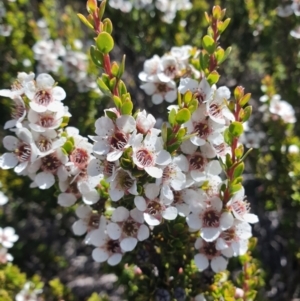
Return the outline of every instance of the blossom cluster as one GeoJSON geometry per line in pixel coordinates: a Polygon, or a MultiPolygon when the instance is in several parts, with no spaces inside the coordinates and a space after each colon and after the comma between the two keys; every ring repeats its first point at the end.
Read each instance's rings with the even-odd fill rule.
{"type": "Polygon", "coordinates": [[[162,103],[164,100],[169,103],[173,103],[177,98],[177,84],[180,78],[187,75],[194,78],[200,78],[200,72],[195,69],[189,62],[189,60],[193,54],[193,48],[188,45],[179,47],[172,47],[169,53],[164,54],[161,58],[155,54],[152,58],[145,61],[143,71],[139,73],[139,78],[143,83],[141,87],[147,95],[151,95],[152,102],[157,105],[162,103]]]}
{"type": "Polygon", "coordinates": [[[34,55],[34,59],[38,62],[37,67],[37,72],[38,74],[50,72],[57,75],[62,74],[76,83],[79,92],[85,92],[91,90],[98,90],[94,80],[88,74],[88,56],[82,51],[83,45],[79,40],[75,40],[72,47],[69,45],[64,46],[60,39],[52,40],[50,37],[50,33],[46,21],[43,19],[39,19],[37,23],[41,39],[34,44],[32,48],[34,55]]]}
{"type": "Polygon", "coordinates": [[[152,0],[110,0],[108,3],[112,8],[121,10],[122,12],[126,13],[130,12],[133,8],[136,9],[145,9],[148,11],[153,11],[154,7],[160,11],[164,14],[162,20],[167,23],[171,23],[176,16],[177,11],[183,11],[188,10],[192,8],[192,3],[188,0],[157,0],[154,5],[152,0]]]}
{"type": "Polygon", "coordinates": [[[0,5],[0,36],[6,37],[10,36],[10,35],[12,31],[12,26],[8,24],[5,23],[6,10],[4,6],[4,4],[1,0],[0,5]]]}

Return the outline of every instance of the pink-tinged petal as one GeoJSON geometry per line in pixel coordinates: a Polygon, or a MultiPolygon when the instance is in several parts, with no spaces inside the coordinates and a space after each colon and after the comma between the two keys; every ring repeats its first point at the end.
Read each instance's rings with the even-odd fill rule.
{"type": "Polygon", "coordinates": [[[136,196],[134,199],[134,203],[138,210],[143,211],[145,211],[147,209],[147,205],[145,200],[144,198],[140,196],[136,196]]]}
{"type": "Polygon", "coordinates": [[[77,199],[74,194],[70,193],[61,193],[60,195],[59,193],[58,200],[58,204],[64,207],[69,207],[75,204],[75,203],[77,199]]]}
{"type": "Polygon", "coordinates": [[[104,155],[108,153],[110,149],[110,145],[105,140],[101,140],[101,141],[96,142],[93,147],[94,154],[95,153],[99,155],[104,155]]]}
{"type": "Polygon", "coordinates": [[[141,241],[142,241],[149,238],[150,232],[148,226],[147,226],[143,224],[142,224],[139,229],[137,235],[138,240],[141,241]]]}
{"type": "Polygon", "coordinates": [[[229,212],[224,212],[221,214],[220,221],[220,227],[222,231],[223,229],[223,231],[229,228],[233,225],[234,219],[233,215],[229,212]]]}
{"type": "Polygon", "coordinates": [[[161,150],[161,151],[157,153],[156,162],[157,164],[162,165],[166,165],[170,163],[171,163],[171,157],[170,153],[165,150],[161,150]]]}
{"type": "Polygon", "coordinates": [[[80,219],[81,220],[76,221],[72,226],[73,231],[75,235],[80,236],[87,232],[87,227],[86,223],[82,222],[84,221],[80,219]]]}
{"type": "Polygon", "coordinates": [[[115,223],[109,223],[107,226],[107,233],[110,238],[114,240],[115,240],[119,239],[122,233],[122,231],[120,227],[120,226],[115,223]]]}
{"type": "Polygon", "coordinates": [[[152,200],[154,199],[159,195],[160,187],[153,183],[145,185],[145,194],[148,199],[152,200]]]}
{"type": "Polygon", "coordinates": [[[211,266],[212,270],[216,273],[226,270],[228,262],[223,257],[219,256],[217,257],[212,259],[211,262],[211,266]]]}
{"type": "Polygon", "coordinates": [[[9,169],[13,168],[18,164],[18,160],[15,154],[11,153],[4,153],[0,158],[0,167],[3,169],[9,169]]]}
{"type": "Polygon", "coordinates": [[[257,216],[257,215],[249,213],[248,213],[244,215],[243,218],[245,221],[252,224],[253,223],[257,223],[259,220],[257,216]]]}
{"type": "Polygon", "coordinates": [[[178,211],[176,207],[171,207],[173,206],[166,208],[165,211],[162,212],[162,217],[165,219],[169,220],[173,220],[177,217],[178,213],[178,211]]]}
{"type": "Polygon", "coordinates": [[[193,213],[188,216],[187,215],[186,221],[189,227],[193,229],[198,230],[202,227],[202,221],[199,217],[199,215],[193,214],[193,213]]]}
{"type": "Polygon", "coordinates": [[[28,166],[28,162],[23,162],[21,163],[14,168],[14,172],[18,174],[22,173],[26,168],[28,166]]]}
{"type": "Polygon", "coordinates": [[[114,266],[120,263],[122,259],[122,254],[118,253],[117,254],[113,254],[108,260],[109,261],[107,261],[109,265],[114,266]]]}
{"type": "Polygon", "coordinates": [[[201,231],[201,236],[205,241],[210,242],[216,240],[220,234],[220,229],[218,228],[202,228],[201,231]]]}
{"type": "Polygon", "coordinates": [[[132,237],[126,237],[128,238],[124,238],[121,242],[120,245],[123,251],[127,252],[131,251],[136,247],[138,240],[136,238],[132,237]]]}
{"type": "Polygon", "coordinates": [[[5,136],[3,139],[3,145],[6,149],[10,151],[15,151],[13,150],[17,149],[19,143],[19,139],[15,138],[17,137],[11,136],[5,136]]]}
{"type": "Polygon", "coordinates": [[[163,173],[162,169],[152,166],[153,167],[145,167],[145,170],[148,174],[154,178],[161,178],[163,173]]]}
{"type": "Polygon", "coordinates": [[[195,263],[199,270],[203,271],[204,270],[209,267],[209,262],[207,258],[202,254],[196,254],[194,257],[195,263]]]}
{"type": "Polygon", "coordinates": [[[66,93],[64,89],[58,86],[57,86],[53,88],[52,91],[53,98],[57,101],[61,101],[61,100],[65,99],[66,95],[66,93]]]}
{"type": "Polygon", "coordinates": [[[144,222],[143,212],[139,210],[136,208],[132,209],[130,212],[130,216],[137,222],[143,224],[144,222]]]}
{"type": "Polygon", "coordinates": [[[124,208],[126,207],[121,206],[117,208],[113,211],[112,216],[112,221],[117,222],[122,222],[128,219],[129,217],[129,213],[128,209],[124,208]]]}
{"type": "Polygon", "coordinates": [[[117,117],[116,123],[117,127],[121,130],[126,133],[130,133],[134,131],[136,128],[136,122],[134,118],[132,116],[128,115],[123,115],[118,118],[117,117]]]}
{"type": "Polygon", "coordinates": [[[153,216],[147,213],[144,213],[144,218],[146,223],[150,226],[156,226],[160,224],[162,222],[153,216]]]}
{"type": "Polygon", "coordinates": [[[111,200],[115,202],[120,200],[124,195],[124,191],[123,190],[115,189],[109,189],[109,195],[111,199],[111,200]]]}
{"type": "Polygon", "coordinates": [[[162,103],[164,98],[163,97],[161,94],[155,94],[153,95],[152,96],[152,100],[153,104],[157,105],[162,103]]]}
{"type": "Polygon", "coordinates": [[[37,185],[40,189],[47,189],[54,185],[55,183],[55,178],[53,174],[44,172],[40,172],[42,173],[37,174],[34,180],[37,185]]]}
{"type": "Polygon", "coordinates": [[[92,255],[93,259],[97,262],[104,262],[108,259],[109,255],[108,252],[100,248],[97,248],[93,250],[92,255]]]}

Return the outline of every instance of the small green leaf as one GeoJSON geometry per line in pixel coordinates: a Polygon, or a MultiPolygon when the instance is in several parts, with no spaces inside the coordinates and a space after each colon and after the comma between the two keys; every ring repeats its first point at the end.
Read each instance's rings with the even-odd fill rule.
{"type": "Polygon", "coordinates": [[[119,80],[118,85],[119,95],[121,95],[121,96],[127,93],[127,89],[125,83],[121,80],[119,80]]]}
{"type": "Polygon", "coordinates": [[[229,126],[229,131],[233,137],[240,137],[244,130],[243,127],[242,123],[236,121],[232,122],[229,126]]]}
{"type": "Polygon", "coordinates": [[[113,76],[117,77],[119,72],[119,67],[117,63],[115,62],[113,62],[111,66],[111,71],[113,76]]]}
{"type": "Polygon", "coordinates": [[[200,67],[202,71],[203,69],[203,71],[207,69],[209,66],[209,56],[208,54],[203,52],[202,50],[200,53],[200,67]]]}
{"type": "Polygon", "coordinates": [[[125,70],[125,61],[126,57],[124,54],[121,62],[121,63],[119,67],[119,71],[117,77],[120,78],[121,78],[125,70]]]}
{"type": "Polygon", "coordinates": [[[172,153],[178,149],[180,147],[181,143],[182,142],[178,142],[178,141],[176,142],[171,145],[167,147],[167,151],[170,153],[172,153]]]}
{"type": "Polygon", "coordinates": [[[116,113],[112,112],[114,111],[106,110],[106,113],[105,111],[107,118],[108,116],[111,120],[115,121],[117,118],[117,117],[116,113]]]}
{"type": "Polygon", "coordinates": [[[215,70],[213,71],[208,75],[207,80],[210,85],[211,87],[212,85],[217,83],[220,77],[219,73],[215,70]]]}
{"type": "Polygon", "coordinates": [[[249,101],[251,97],[251,93],[248,93],[244,95],[239,101],[239,105],[242,107],[244,107],[249,101]]]}
{"type": "Polygon", "coordinates": [[[123,115],[131,115],[132,113],[133,105],[131,101],[126,101],[128,102],[123,103],[121,109],[122,116],[123,115]]]}
{"type": "Polygon", "coordinates": [[[193,97],[193,93],[189,90],[184,94],[183,99],[184,103],[187,105],[189,104],[193,97]]]}
{"type": "Polygon", "coordinates": [[[175,119],[178,124],[183,124],[190,120],[191,116],[191,115],[190,111],[186,108],[182,108],[184,109],[180,109],[176,115],[175,119]]]}
{"type": "Polygon", "coordinates": [[[223,22],[219,22],[217,28],[218,26],[218,30],[219,34],[221,34],[225,31],[229,24],[231,20],[232,19],[228,18],[224,21],[223,22]]]}
{"type": "Polygon", "coordinates": [[[171,126],[174,126],[175,122],[176,114],[176,110],[173,108],[169,113],[168,120],[171,126]]]}
{"type": "Polygon", "coordinates": [[[120,98],[116,96],[113,96],[113,100],[115,104],[116,108],[120,109],[122,105],[122,102],[120,98]]]}
{"type": "Polygon", "coordinates": [[[242,162],[240,163],[235,167],[234,172],[233,174],[234,178],[238,178],[239,177],[243,174],[244,168],[244,163],[242,162]]]}
{"type": "Polygon", "coordinates": [[[97,0],[87,0],[87,2],[86,7],[89,14],[93,14],[97,9],[97,0]]]}
{"type": "Polygon", "coordinates": [[[224,49],[220,47],[219,46],[215,52],[215,57],[218,63],[222,61],[225,53],[224,49]]]}
{"type": "Polygon", "coordinates": [[[109,88],[104,82],[102,78],[98,78],[97,80],[97,84],[102,93],[106,94],[107,95],[111,95],[111,92],[109,88]]]}
{"type": "Polygon", "coordinates": [[[110,78],[109,86],[111,91],[113,91],[115,88],[117,81],[117,80],[114,76],[111,80],[110,78]]]}
{"type": "Polygon", "coordinates": [[[215,19],[220,20],[221,18],[221,9],[219,5],[215,5],[217,6],[214,6],[212,10],[212,14],[215,19]]]}
{"type": "Polygon", "coordinates": [[[232,160],[230,154],[227,153],[226,156],[225,162],[227,169],[231,167],[232,165],[232,160]]]}
{"type": "Polygon", "coordinates": [[[101,2],[98,10],[98,16],[100,20],[101,20],[104,14],[106,4],[106,0],[105,0],[101,2]]]}
{"type": "Polygon", "coordinates": [[[216,48],[216,44],[213,39],[213,38],[207,35],[203,37],[203,47],[209,54],[213,54],[216,48]]]}
{"type": "Polygon", "coordinates": [[[61,147],[69,154],[73,151],[74,147],[72,143],[68,141],[61,147]]]}
{"type": "Polygon", "coordinates": [[[224,139],[226,143],[230,146],[231,146],[233,141],[233,137],[228,128],[226,128],[224,132],[224,139]]]}
{"type": "Polygon", "coordinates": [[[88,27],[92,29],[94,29],[93,25],[89,22],[85,16],[79,13],[77,15],[82,22],[88,27]]]}
{"type": "Polygon", "coordinates": [[[191,114],[192,114],[197,110],[198,106],[198,100],[194,98],[189,104],[188,108],[191,114]]]}
{"type": "Polygon", "coordinates": [[[162,138],[165,145],[166,145],[168,138],[167,124],[165,121],[162,126],[161,133],[162,138]]]}
{"type": "Polygon", "coordinates": [[[187,132],[186,128],[180,128],[176,136],[178,140],[181,140],[186,134],[186,130],[187,132]]]}
{"type": "Polygon", "coordinates": [[[252,113],[252,106],[246,106],[248,107],[244,108],[244,115],[241,119],[242,122],[246,122],[250,117],[252,113]]]}
{"type": "Polygon", "coordinates": [[[235,184],[230,186],[230,192],[231,194],[235,194],[237,192],[242,189],[242,184],[238,183],[240,184],[235,184]]]}
{"type": "Polygon", "coordinates": [[[103,20],[103,30],[108,33],[111,34],[113,29],[113,25],[110,19],[108,18],[107,18],[103,20]]]}
{"type": "Polygon", "coordinates": [[[244,153],[244,148],[243,144],[240,144],[235,150],[235,155],[237,159],[243,158],[242,157],[244,153]]]}
{"type": "Polygon", "coordinates": [[[233,47],[228,47],[225,51],[223,58],[219,63],[220,64],[224,62],[228,57],[231,52],[232,48],[233,47]]]}
{"type": "Polygon", "coordinates": [[[105,32],[101,32],[96,39],[96,44],[99,51],[105,54],[109,53],[113,48],[114,46],[114,41],[112,37],[109,33],[105,32]]]}
{"type": "Polygon", "coordinates": [[[97,67],[99,67],[103,68],[103,54],[99,51],[97,49],[93,44],[90,48],[90,55],[93,62],[97,67]]]}

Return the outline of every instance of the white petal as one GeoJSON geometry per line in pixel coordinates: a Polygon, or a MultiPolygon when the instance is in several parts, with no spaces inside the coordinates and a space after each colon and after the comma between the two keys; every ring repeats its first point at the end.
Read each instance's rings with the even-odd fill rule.
{"type": "Polygon", "coordinates": [[[177,217],[178,213],[178,211],[176,207],[171,207],[173,206],[166,208],[166,210],[162,212],[162,217],[165,219],[169,220],[173,220],[177,217]]]}
{"type": "Polygon", "coordinates": [[[223,230],[225,230],[229,228],[233,225],[234,219],[233,215],[229,212],[224,212],[221,214],[220,221],[220,228],[223,230]]]}
{"type": "Polygon", "coordinates": [[[148,174],[154,178],[161,178],[163,173],[162,169],[152,166],[153,167],[146,167],[145,170],[148,174]]]}
{"type": "Polygon", "coordinates": [[[82,218],[86,218],[92,213],[92,209],[89,206],[81,205],[76,208],[76,214],[79,218],[84,219],[82,218]]]}
{"type": "Polygon", "coordinates": [[[15,138],[17,137],[11,136],[5,136],[3,139],[3,145],[6,149],[10,151],[14,151],[18,146],[19,142],[19,139],[15,138]]]}
{"type": "Polygon", "coordinates": [[[122,156],[123,152],[124,151],[119,150],[115,150],[113,151],[108,153],[107,156],[107,161],[111,162],[115,162],[116,161],[122,156]]]}
{"type": "Polygon", "coordinates": [[[4,153],[0,158],[0,167],[3,169],[9,169],[13,168],[18,164],[18,160],[15,154],[11,153],[4,153]]]}
{"type": "Polygon", "coordinates": [[[205,241],[209,242],[213,241],[217,239],[220,233],[220,229],[218,228],[202,228],[201,231],[201,236],[205,241]]]}
{"type": "Polygon", "coordinates": [[[59,193],[58,200],[58,204],[64,207],[69,207],[75,204],[76,200],[77,200],[74,194],[70,193],[61,193],[60,195],[59,193]]]}
{"type": "Polygon", "coordinates": [[[209,266],[209,262],[207,258],[202,254],[196,254],[194,257],[195,263],[199,270],[203,271],[204,270],[209,266]]]}
{"type": "Polygon", "coordinates": [[[126,237],[128,238],[124,238],[121,242],[120,245],[123,251],[127,252],[131,251],[136,247],[137,243],[137,239],[132,237],[126,237]]]}
{"type": "Polygon", "coordinates": [[[148,225],[153,226],[159,225],[161,221],[156,218],[153,216],[147,213],[144,213],[144,217],[145,221],[148,225]]]}
{"type": "Polygon", "coordinates": [[[223,257],[219,256],[217,257],[212,259],[211,262],[211,266],[212,270],[216,273],[226,270],[228,262],[223,257]]]}
{"type": "Polygon", "coordinates": [[[50,173],[42,172],[38,174],[37,174],[34,180],[37,185],[40,189],[47,189],[54,185],[55,181],[55,177],[50,173]]]}
{"type": "Polygon", "coordinates": [[[131,116],[127,115],[122,115],[121,117],[117,118],[116,123],[117,127],[122,130],[122,131],[126,133],[130,133],[134,131],[136,128],[136,123],[135,119],[131,116]]]}
{"type": "Polygon", "coordinates": [[[198,214],[193,214],[193,213],[188,216],[187,215],[186,221],[189,227],[193,229],[198,230],[202,227],[202,220],[200,219],[198,214]]]}
{"type": "Polygon", "coordinates": [[[134,199],[135,206],[136,206],[138,210],[143,211],[145,211],[147,209],[147,205],[145,200],[144,198],[140,196],[136,196],[134,199]]]}
{"type": "Polygon", "coordinates": [[[157,184],[152,183],[151,184],[147,184],[145,187],[145,193],[146,197],[150,199],[151,200],[155,199],[158,195],[160,190],[159,186],[155,185],[157,184]]]}
{"type": "Polygon", "coordinates": [[[26,168],[28,166],[28,162],[23,162],[21,163],[14,168],[14,172],[16,172],[18,174],[22,173],[26,168]]]}
{"type": "Polygon", "coordinates": [[[122,231],[120,227],[115,223],[109,223],[107,226],[107,233],[110,238],[114,240],[115,240],[119,239],[122,233],[122,231]]]}
{"type": "Polygon", "coordinates": [[[107,260],[109,256],[108,252],[100,248],[97,248],[93,250],[92,255],[93,259],[97,262],[103,262],[107,260]]]}
{"type": "Polygon", "coordinates": [[[145,239],[149,238],[150,233],[149,229],[146,225],[142,224],[139,229],[137,235],[138,240],[141,241],[145,240],[145,239]]]}
{"type": "Polygon", "coordinates": [[[143,212],[140,211],[136,208],[132,209],[130,212],[130,216],[137,222],[143,224],[144,222],[143,212]]]}
{"type": "Polygon", "coordinates": [[[124,195],[124,191],[123,190],[115,189],[109,189],[108,192],[111,199],[111,200],[115,202],[120,200],[124,195]]]}
{"type": "Polygon", "coordinates": [[[257,215],[249,213],[248,213],[244,215],[244,220],[249,223],[257,223],[259,220],[257,216],[257,215]]]}
{"type": "Polygon", "coordinates": [[[114,266],[118,264],[119,264],[122,259],[122,254],[118,253],[117,254],[113,254],[108,260],[109,261],[107,261],[109,265],[114,266]]]}
{"type": "Polygon", "coordinates": [[[87,227],[86,223],[82,222],[84,221],[80,219],[81,220],[76,221],[72,226],[72,227],[74,234],[80,236],[87,232],[87,227]]]}
{"type": "Polygon", "coordinates": [[[64,99],[65,99],[66,95],[66,93],[64,89],[58,86],[57,86],[53,88],[52,93],[53,96],[55,100],[60,101],[64,99]]]}
{"type": "Polygon", "coordinates": [[[122,222],[128,219],[129,215],[129,211],[125,207],[119,206],[121,207],[116,208],[113,213],[112,216],[112,221],[117,222],[122,222]]]}
{"type": "Polygon", "coordinates": [[[83,201],[88,205],[91,205],[97,203],[99,201],[100,197],[99,193],[95,190],[92,190],[82,196],[83,201]]]}
{"type": "Polygon", "coordinates": [[[156,162],[157,164],[162,165],[166,165],[170,163],[171,161],[171,157],[170,153],[165,150],[161,150],[157,155],[156,162]]]}

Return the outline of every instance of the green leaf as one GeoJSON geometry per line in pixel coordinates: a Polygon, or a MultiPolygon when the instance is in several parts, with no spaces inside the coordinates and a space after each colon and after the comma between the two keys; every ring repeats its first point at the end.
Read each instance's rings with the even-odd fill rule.
{"type": "Polygon", "coordinates": [[[165,121],[162,126],[161,133],[162,138],[165,145],[166,145],[168,138],[167,124],[165,121]]]}
{"type": "Polygon", "coordinates": [[[171,126],[174,126],[175,122],[176,114],[176,110],[173,108],[169,113],[168,120],[171,126]]]}
{"type": "Polygon", "coordinates": [[[239,105],[242,107],[244,107],[249,101],[251,97],[251,93],[248,93],[242,97],[239,101],[239,105]]]}
{"type": "Polygon", "coordinates": [[[234,172],[233,174],[234,178],[238,178],[239,177],[243,174],[244,168],[244,163],[242,162],[240,163],[235,167],[234,172]]]}
{"type": "Polygon", "coordinates": [[[252,113],[252,106],[248,106],[242,110],[244,110],[244,116],[242,116],[241,120],[242,122],[246,122],[250,117],[252,113]]]}
{"type": "Polygon", "coordinates": [[[228,128],[226,128],[224,132],[224,139],[226,143],[230,146],[231,146],[233,141],[233,137],[228,128]]]}
{"type": "Polygon", "coordinates": [[[111,71],[113,75],[113,76],[117,77],[119,72],[119,67],[117,63],[115,62],[113,62],[111,66],[111,71]]]}
{"type": "Polygon", "coordinates": [[[194,98],[189,104],[188,108],[191,114],[192,114],[197,110],[198,106],[198,100],[194,98]]]}
{"type": "Polygon", "coordinates": [[[93,14],[97,9],[97,0],[87,0],[87,2],[86,7],[89,14],[93,14]]]}
{"type": "Polygon", "coordinates": [[[215,19],[220,20],[221,18],[221,9],[219,5],[215,5],[217,6],[214,6],[212,10],[212,14],[215,19]]]}
{"type": "Polygon", "coordinates": [[[209,56],[208,54],[203,52],[202,50],[200,53],[200,67],[202,71],[203,69],[203,71],[209,67],[209,56]]]}
{"type": "Polygon", "coordinates": [[[126,57],[127,56],[123,55],[121,63],[119,67],[119,71],[117,77],[120,78],[121,78],[125,70],[125,61],[126,57]]]}
{"type": "Polygon", "coordinates": [[[172,153],[178,149],[180,147],[181,143],[182,142],[176,142],[171,145],[167,147],[167,151],[170,153],[172,153]]]}
{"type": "Polygon", "coordinates": [[[191,116],[191,115],[190,111],[186,108],[182,108],[184,109],[180,109],[176,115],[175,119],[178,124],[183,124],[190,120],[191,116]]]}
{"type": "Polygon", "coordinates": [[[115,88],[117,81],[117,80],[114,76],[111,80],[110,78],[109,86],[111,91],[113,91],[115,88]]]}
{"type": "Polygon", "coordinates": [[[183,99],[184,103],[187,105],[189,104],[193,97],[193,93],[189,90],[184,94],[183,99]]]}
{"type": "Polygon", "coordinates": [[[65,151],[69,154],[73,151],[74,147],[72,143],[68,141],[67,142],[66,141],[62,147],[65,151]]]}
{"type": "Polygon", "coordinates": [[[131,115],[132,113],[133,105],[131,101],[126,101],[128,102],[123,103],[121,109],[122,116],[123,115],[131,115]]]}
{"type": "Polygon", "coordinates": [[[224,56],[225,52],[223,48],[220,47],[219,46],[215,52],[215,57],[218,63],[221,62],[224,56]]]}
{"type": "Polygon", "coordinates": [[[119,95],[121,95],[121,96],[127,93],[127,89],[125,83],[121,80],[119,80],[118,85],[119,95]]]}
{"type": "Polygon", "coordinates": [[[115,114],[113,111],[106,110],[106,113],[105,111],[107,118],[108,116],[111,120],[115,121],[117,118],[116,112],[115,114]]]}
{"type": "Polygon", "coordinates": [[[120,98],[116,96],[113,96],[113,100],[115,104],[116,108],[120,109],[122,105],[122,102],[120,98]]]}
{"type": "Polygon", "coordinates": [[[103,54],[99,51],[97,49],[93,44],[90,48],[90,55],[93,62],[97,67],[99,67],[103,68],[104,64],[102,63],[104,62],[103,58],[103,54]]]}
{"type": "Polygon", "coordinates": [[[231,52],[232,48],[233,47],[228,47],[225,51],[223,58],[219,63],[220,64],[224,62],[228,57],[231,52]]]}
{"type": "Polygon", "coordinates": [[[230,154],[227,153],[226,156],[225,163],[228,169],[229,168],[232,166],[232,160],[230,154]]]}
{"type": "Polygon", "coordinates": [[[108,33],[111,34],[113,29],[113,25],[110,19],[108,18],[107,18],[103,20],[103,30],[108,33]]]}
{"type": "Polygon", "coordinates": [[[231,194],[235,194],[237,192],[242,189],[242,184],[238,183],[240,184],[235,184],[230,186],[230,192],[231,194]]]}
{"type": "Polygon", "coordinates": [[[212,86],[213,84],[217,83],[220,77],[220,76],[216,70],[212,71],[208,76],[207,79],[208,83],[212,86]]]}
{"type": "Polygon", "coordinates": [[[235,155],[237,159],[243,158],[242,157],[244,153],[244,147],[241,143],[235,150],[235,155]]]}
{"type": "Polygon", "coordinates": [[[240,137],[244,130],[243,127],[242,123],[235,121],[233,122],[229,125],[229,131],[232,135],[234,137],[240,137]]]}
{"type": "Polygon", "coordinates": [[[97,84],[102,93],[106,94],[107,95],[111,95],[111,92],[109,88],[104,82],[102,78],[98,78],[97,80],[97,84]]]}
{"type": "Polygon", "coordinates": [[[187,129],[185,128],[180,128],[176,136],[178,140],[181,140],[186,134],[187,129]]]}
{"type": "Polygon", "coordinates": [[[218,30],[219,34],[221,34],[225,31],[229,24],[231,20],[232,19],[228,18],[224,21],[223,22],[219,22],[217,28],[218,26],[218,30]]]}
{"type": "Polygon", "coordinates": [[[114,41],[112,37],[109,33],[105,32],[101,32],[96,39],[96,44],[99,51],[105,54],[109,53],[113,48],[114,46],[114,41]]]}
{"type": "Polygon", "coordinates": [[[77,15],[82,22],[88,27],[92,29],[94,29],[93,25],[89,22],[85,16],[79,13],[77,15]]]}
{"type": "Polygon", "coordinates": [[[106,0],[105,0],[101,2],[98,10],[98,16],[100,20],[101,20],[104,14],[106,4],[106,0]]]}
{"type": "Polygon", "coordinates": [[[203,47],[209,54],[213,54],[216,48],[216,44],[213,39],[213,38],[207,35],[203,37],[203,47]]]}

